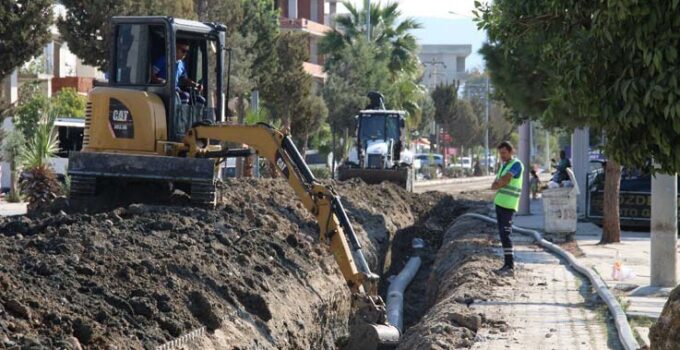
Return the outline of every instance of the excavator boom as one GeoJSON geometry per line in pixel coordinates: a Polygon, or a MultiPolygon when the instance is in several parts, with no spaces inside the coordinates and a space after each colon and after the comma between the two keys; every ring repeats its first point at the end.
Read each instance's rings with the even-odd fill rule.
{"type": "Polygon", "coordinates": [[[246,144],[256,150],[258,154],[268,159],[286,179],[308,211],[316,216],[320,230],[320,239],[328,243],[343,275],[354,295],[356,314],[352,326],[351,349],[375,349],[381,344],[396,344],[399,340],[400,334],[397,328],[387,323],[385,306],[377,291],[378,276],[371,272],[362,250],[361,245],[354,231],[338,194],[329,186],[320,183],[309,169],[300,153],[289,136],[265,124],[259,124],[254,126],[236,125],[206,125],[196,126],[189,130],[183,140],[190,158],[201,158],[203,153],[210,152],[203,145],[208,145],[215,141],[246,144]]]}

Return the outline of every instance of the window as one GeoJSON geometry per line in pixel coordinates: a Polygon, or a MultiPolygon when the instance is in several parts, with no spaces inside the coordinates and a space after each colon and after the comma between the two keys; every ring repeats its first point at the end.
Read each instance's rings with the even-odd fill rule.
{"type": "MultiPolygon", "coordinates": [[[[128,85],[146,85],[150,84],[150,73],[153,65],[157,62],[162,62],[162,68],[167,69],[167,60],[165,53],[165,37],[163,27],[159,25],[133,24],[120,24],[117,28],[116,38],[115,71],[115,82],[119,84],[128,85]]],[[[163,75],[167,75],[167,70],[163,75]]]]}
{"type": "Polygon", "coordinates": [[[363,145],[366,140],[385,140],[385,115],[365,115],[361,117],[360,135],[360,139],[363,145]]]}

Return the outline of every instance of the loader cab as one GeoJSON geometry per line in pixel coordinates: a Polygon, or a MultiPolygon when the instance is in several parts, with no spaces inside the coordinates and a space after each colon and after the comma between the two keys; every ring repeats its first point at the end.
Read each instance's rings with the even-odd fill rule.
{"type": "Polygon", "coordinates": [[[386,142],[391,140],[397,144],[396,150],[402,150],[401,146],[405,140],[403,139],[405,124],[405,116],[403,111],[377,110],[364,110],[356,117],[358,141],[361,149],[364,149],[374,142],[386,142]]]}
{"type": "Polygon", "coordinates": [[[212,121],[222,121],[224,113],[223,82],[223,71],[226,27],[220,24],[199,22],[158,16],[139,16],[135,17],[112,17],[112,47],[110,60],[109,87],[138,90],[157,95],[164,102],[167,133],[167,141],[180,142],[187,131],[194,123],[207,120],[212,121]],[[180,84],[182,79],[178,71],[193,81],[202,85],[201,91],[180,84]]]}

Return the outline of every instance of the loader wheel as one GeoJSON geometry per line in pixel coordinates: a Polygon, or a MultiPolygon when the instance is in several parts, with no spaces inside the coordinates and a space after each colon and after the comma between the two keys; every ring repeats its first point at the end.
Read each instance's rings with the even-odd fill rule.
{"type": "Polygon", "coordinates": [[[96,192],[96,188],[97,178],[94,176],[71,175],[70,198],[83,198],[95,196],[96,192]]]}
{"type": "Polygon", "coordinates": [[[207,206],[212,207],[216,204],[215,188],[215,184],[211,181],[207,182],[191,182],[191,203],[195,205],[202,206],[207,206]]]}

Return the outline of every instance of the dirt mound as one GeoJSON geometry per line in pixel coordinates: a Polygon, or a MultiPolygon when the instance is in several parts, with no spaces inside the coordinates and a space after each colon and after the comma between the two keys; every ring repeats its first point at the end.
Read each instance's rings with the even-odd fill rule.
{"type": "Polygon", "coordinates": [[[500,258],[495,255],[492,248],[493,228],[476,220],[462,217],[446,230],[441,247],[432,266],[426,286],[420,293],[419,298],[429,307],[421,320],[406,331],[398,349],[441,349],[468,348],[472,346],[477,330],[484,325],[503,327],[503,323],[488,319],[486,315],[475,314],[467,307],[476,300],[486,300],[492,295],[494,286],[505,285],[511,282],[494,274],[492,270],[500,266],[500,258]]]}
{"type": "Polygon", "coordinates": [[[651,327],[649,336],[651,344],[651,349],[667,350],[678,349],[680,342],[680,287],[676,287],[671,293],[657,322],[651,327]]]}
{"type": "MultiPolygon", "coordinates": [[[[197,329],[216,330],[214,343],[241,349],[333,349],[337,340],[347,335],[350,295],[331,255],[319,242],[316,220],[303,207],[287,184],[281,180],[228,180],[220,192],[224,204],[213,210],[185,206],[131,205],[95,214],[78,212],[62,203],[49,214],[0,220],[0,343],[6,347],[35,348],[77,348],[79,344],[94,349],[150,349],[197,329]]],[[[336,185],[373,269],[380,272],[392,265],[384,257],[396,232],[410,225],[429,208],[425,197],[408,193],[390,184],[367,186],[357,181],[336,185]]]]}

